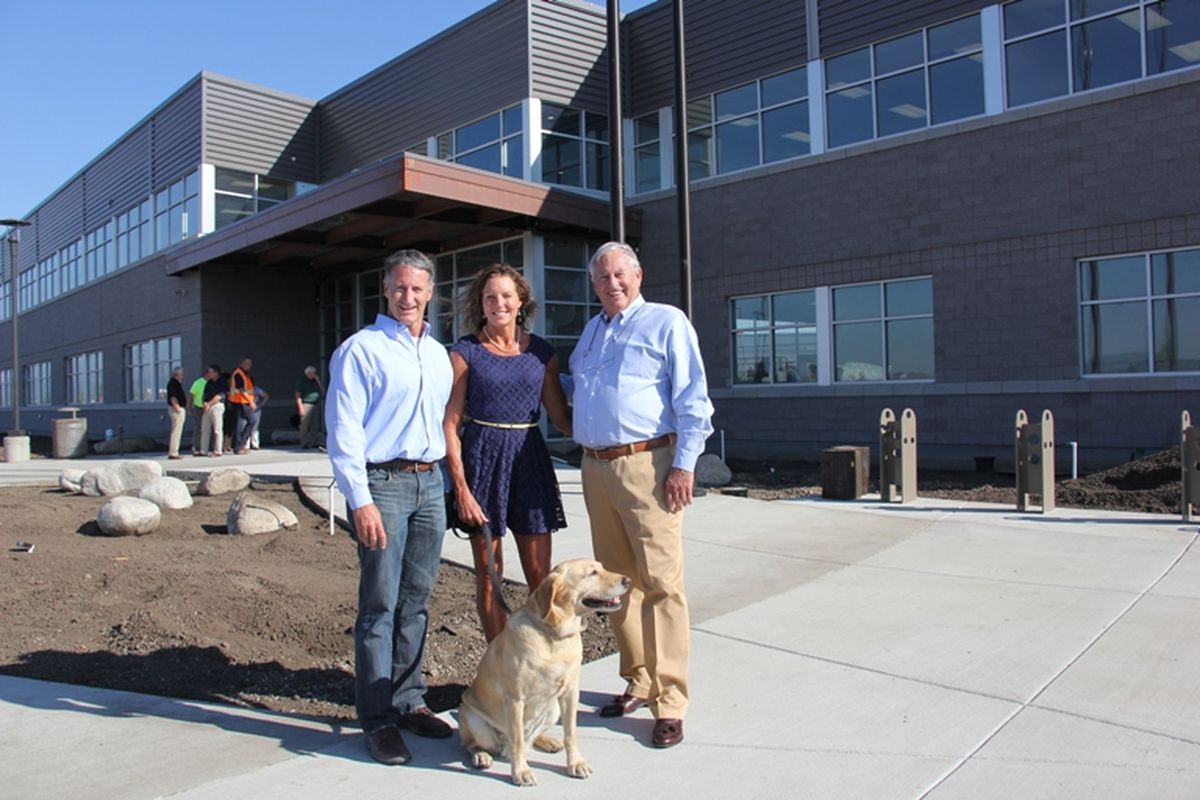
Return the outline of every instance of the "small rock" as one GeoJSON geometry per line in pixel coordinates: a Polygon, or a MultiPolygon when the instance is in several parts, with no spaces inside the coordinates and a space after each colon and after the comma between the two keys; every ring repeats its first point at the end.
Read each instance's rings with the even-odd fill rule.
{"type": "Polygon", "coordinates": [[[82,492],[82,479],[87,470],[71,468],[67,468],[62,471],[59,478],[59,485],[62,490],[72,492],[77,494],[82,492]]]}
{"type": "Polygon", "coordinates": [[[230,535],[253,535],[273,532],[286,528],[296,528],[299,522],[293,512],[275,501],[260,497],[249,491],[240,493],[234,500],[227,513],[227,530],[230,535]]]}
{"type": "Polygon", "coordinates": [[[180,479],[168,476],[163,476],[143,486],[139,492],[138,497],[154,503],[161,509],[170,509],[179,510],[191,507],[194,501],[185,483],[180,479]]]}
{"type": "Polygon", "coordinates": [[[728,466],[716,454],[705,454],[700,456],[696,464],[695,477],[696,483],[701,486],[714,487],[727,485],[732,479],[732,473],[728,466]]]}
{"type": "Polygon", "coordinates": [[[115,497],[103,506],[97,514],[97,524],[103,533],[110,536],[143,535],[151,532],[157,528],[161,520],[160,508],[152,502],[138,498],[121,496],[115,497]]]}
{"type": "Polygon", "coordinates": [[[216,495],[243,490],[249,487],[251,480],[250,475],[241,469],[234,467],[224,467],[212,471],[202,478],[196,490],[196,494],[203,495],[216,495]]]}

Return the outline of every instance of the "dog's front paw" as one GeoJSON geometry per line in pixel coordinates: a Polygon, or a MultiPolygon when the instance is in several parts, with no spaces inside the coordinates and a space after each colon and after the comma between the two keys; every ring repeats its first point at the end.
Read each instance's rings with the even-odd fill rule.
{"type": "Polygon", "coordinates": [[[521,768],[514,767],[511,774],[512,781],[515,785],[522,786],[533,786],[537,785],[536,779],[531,769],[526,766],[521,768]]]}
{"type": "Polygon", "coordinates": [[[591,768],[584,760],[580,759],[572,763],[568,764],[568,774],[572,777],[583,779],[587,778],[593,773],[591,768]]]}
{"type": "Polygon", "coordinates": [[[488,769],[492,767],[493,761],[491,754],[486,751],[481,750],[473,753],[472,764],[477,769],[488,769]]]}
{"type": "Polygon", "coordinates": [[[544,733],[534,739],[533,746],[540,751],[548,753],[557,753],[563,749],[563,744],[561,740],[544,733]]]}

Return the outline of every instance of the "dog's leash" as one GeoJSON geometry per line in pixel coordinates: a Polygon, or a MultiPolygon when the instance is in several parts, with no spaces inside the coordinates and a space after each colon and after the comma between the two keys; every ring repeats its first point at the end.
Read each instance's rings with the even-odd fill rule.
{"type": "Polygon", "coordinates": [[[505,600],[502,590],[502,583],[497,573],[493,556],[493,536],[489,525],[485,523],[479,527],[485,543],[485,552],[488,570],[495,600],[506,614],[511,614],[512,612],[505,600]]]}

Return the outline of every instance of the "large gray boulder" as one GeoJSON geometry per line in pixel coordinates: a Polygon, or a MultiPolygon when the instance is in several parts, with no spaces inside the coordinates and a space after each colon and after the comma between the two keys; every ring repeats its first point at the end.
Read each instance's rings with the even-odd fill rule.
{"type": "Polygon", "coordinates": [[[244,490],[250,486],[251,478],[249,474],[237,467],[226,467],[213,470],[201,479],[196,491],[198,495],[215,495],[244,490]]]}
{"type": "Polygon", "coordinates": [[[232,535],[253,535],[273,532],[286,528],[296,528],[299,522],[293,512],[275,501],[264,498],[248,491],[240,493],[233,501],[227,513],[227,532],[232,535]]]}
{"type": "Polygon", "coordinates": [[[119,496],[107,502],[97,513],[97,525],[105,535],[112,536],[143,535],[154,531],[161,523],[161,513],[159,507],[152,502],[135,497],[119,496]]]}
{"type": "Polygon", "coordinates": [[[77,494],[82,492],[82,479],[87,471],[83,469],[67,468],[60,473],[59,482],[59,486],[62,490],[72,492],[77,494]]]}
{"type": "Polygon", "coordinates": [[[163,468],[158,462],[150,460],[136,460],[107,463],[88,470],[80,480],[82,494],[93,496],[112,496],[138,491],[146,484],[163,476],[163,468]]]}
{"type": "Polygon", "coordinates": [[[732,472],[719,456],[712,454],[705,454],[700,456],[696,464],[695,477],[696,483],[701,486],[713,487],[726,486],[732,479],[732,472]]]}
{"type": "Polygon", "coordinates": [[[160,509],[182,510],[191,507],[194,501],[185,483],[180,479],[169,476],[163,476],[143,486],[138,494],[139,498],[155,503],[160,509]]]}

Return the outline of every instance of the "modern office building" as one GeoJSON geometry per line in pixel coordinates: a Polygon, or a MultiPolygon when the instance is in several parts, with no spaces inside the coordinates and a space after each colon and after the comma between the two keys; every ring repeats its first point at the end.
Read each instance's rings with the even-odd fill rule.
{"type": "MultiPolygon", "coordinates": [[[[693,309],[726,452],[731,456],[812,459],[825,446],[875,442],[881,408],[916,410],[923,463],[961,464],[978,455],[1011,458],[1015,412],[1054,412],[1058,442],[1077,441],[1085,468],[1177,444],[1180,410],[1200,411],[1200,4],[1194,0],[891,0],[685,1],[688,73],[687,136],[691,182],[693,309]]],[[[445,342],[459,335],[452,299],[479,266],[502,258],[523,268],[544,308],[535,328],[568,355],[586,319],[598,310],[584,270],[589,249],[608,237],[609,158],[605,8],[582,0],[501,0],[321,100],[304,99],[205,72],[190,81],[28,214],[18,262],[23,427],[44,434],[64,404],[80,407],[92,429],[163,435],[165,381],[175,363],[194,377],[205,363],[254,355],[260,383],[289,397],[296,376],[381,310],[380,263],[399,247],[420,247],[438,258],[438,293],[430,317],[445,342]]],[[[640,249],[648,298],[678,303],[681,293],[672,151],[675,138],[672,3],[660,0],[621,20],[628,238],[640,249]]],[[[0,406],[12,408],[8,291],[0,290],[0,406]]],[[[288,403],[279,402],[267,426],[286,424],[288,403]]]]}

